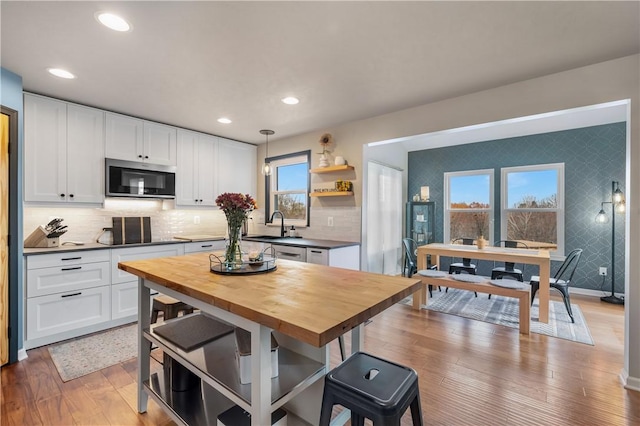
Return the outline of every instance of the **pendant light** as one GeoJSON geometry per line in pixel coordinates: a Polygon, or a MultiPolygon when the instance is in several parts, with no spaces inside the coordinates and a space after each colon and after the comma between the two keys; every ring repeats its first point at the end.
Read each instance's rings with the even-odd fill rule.
{"type": "Polygon", "coordinates": [[[271,165],[267,162],[268,156],[268,136],[273,134],[276,133],[272,130],[264,129],[259,131],[262,134],[266,136],[266,146],[265,161],[262,167],[262,175],[267,176],[271,175],[272,169],[271,165]]]}

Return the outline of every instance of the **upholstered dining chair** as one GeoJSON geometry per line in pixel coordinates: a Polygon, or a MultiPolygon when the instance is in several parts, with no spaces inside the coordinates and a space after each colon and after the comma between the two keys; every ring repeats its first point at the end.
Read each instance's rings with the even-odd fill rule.
{"type": "MultiPolygon", "coordinates": [[[[561,293],[564,304],[571,319],[572,323],[575,323],[570,301],[569,287],[583,251],[582,249],[575,249],[567,255],[564,261],[554,276],[550,278],[550,287],[555,289],[561,293]]],[[[535,295],[539,289],[540,276],[532,276],[530,281],[531,287],[531,304],[533,304],[535,295]]]]}

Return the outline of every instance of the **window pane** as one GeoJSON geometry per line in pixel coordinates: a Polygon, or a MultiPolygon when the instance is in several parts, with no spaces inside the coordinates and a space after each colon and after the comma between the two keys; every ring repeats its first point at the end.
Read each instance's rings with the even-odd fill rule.
{"type": "Polygon", "coordinates": [[[537,242],[557,244],[557,212],[536,212],[529,211],[515,212],[511,211],[507,213],[507,239],[512,240],[521,240],[537,242]]]}
{"type": "Polygon", "coordinates": [[[296,164],[277,166],[277,191],[286,191],[297,190],[306,191],[308,176],[308,172],[307,163],[300,163],[296,164]]]}
{"type": "Polygon", "coordinates": [[[489,212],[466,212],[452,211],[450,214],[450,239],[453,240],[457,238],[476,238],[480,236],[487,238],[490,236],[489,227],[489,212]]]}
{"type": "Polygon", "coordinates": [[[274,196],[275,200],[276,210],[281,211],[284,215],[285,219],[293,219],[306,220],[307,207],[306,206],[307,195],[305,194],[277,194],[274,196]]]}
{"type": "Polygon", "coordinates": [[[554,170],[548,170],[517,172],[508,173],[507,178],[507,208],[557,208],[558,171],[554,170]]]}
{"type": "Polygon", "coordinates": [[[454,209],[461,208],[488,208],[490,205],[490,175],[482,174],[484,175],[458,176],[451,176],[449,180],[450,188],[450,208],[454,209]]]}

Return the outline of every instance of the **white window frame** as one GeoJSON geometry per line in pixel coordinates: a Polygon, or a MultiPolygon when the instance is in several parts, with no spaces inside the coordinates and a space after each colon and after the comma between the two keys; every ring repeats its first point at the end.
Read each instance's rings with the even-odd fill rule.
{"type": "Polygon", "coordinates": [[[522,166],[502,168],[501,173],[501,239],[507,239],[507,222],[508,213],[512,211],[527,211],[538,212],[551,211],[556,212],[557,244],[557,250],[549,252],[553,260],[563,260],[565,249],[565,197],[564,188],[565,184],[564,163],[551,163],[545,164],[522,166]],[[508,200],[508,177],[509,173],[525,172],[546,171],[547,170],[556,170],[558,178],[557,187],[557,208],[514,209],[507,206],[508,200]]]}
{"type": "Polygon", "coordinates": [[[285,158],[276,157],[272,159],[267,159],[271,167],[272,172],[268,179],[269,185],[268,190],[265,196],[269,197],[268,211],[265,211],[265,221],[267,226],[280,226],[279,215],[274,219],[273,223],[267,222],[275,209],[275,200],[277,195],[294,194],[303,194],[306,199],[306,220],[293,219],[285,217],[284,222],[285,226],[305,227],[309,225],[310,206],[309,189],[310,181],[309,177],[305,183],[306,189],[304,192],[300,190],[278,191],[277,186],[278,167],[303,163],[307,163],[307,171],[310,168],[309,155],[306,151],[293,156],[284,156],[285,158]]]}
{"type": "Polygon", "coordinates": [[[495,209],[494,192],[494,169],[483,169],[479,170],[474,170],[454,172],[444,172],[444,224],[443,237],[445,243],[451,241],[450,232],[450,221],[451,213],[456,211],[467,212],[473,211],[488,212],[489,220],[489,235],[484,237],[488,240],[490,245],[493,245],[494,226],[495,218],[494,214],[495,209]],[[487,175],[489,178],[489,201],[490,207],[482,209],[451,209],[450,186],[450,180],[452,177],[471,176],[476,175],[487,175]]]}

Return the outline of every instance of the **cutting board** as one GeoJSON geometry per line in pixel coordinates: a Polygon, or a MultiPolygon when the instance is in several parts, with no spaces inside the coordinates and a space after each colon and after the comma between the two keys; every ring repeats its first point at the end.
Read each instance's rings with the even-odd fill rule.
{"type": "Polygon", "coordinates": [[[218,236],[203,234],[197,234],[195,235],[184,235],[174,236],[173,238],[175,239],[193,241],[219,240],[221,240],[225,238],[222,236],[218,236]]]}

